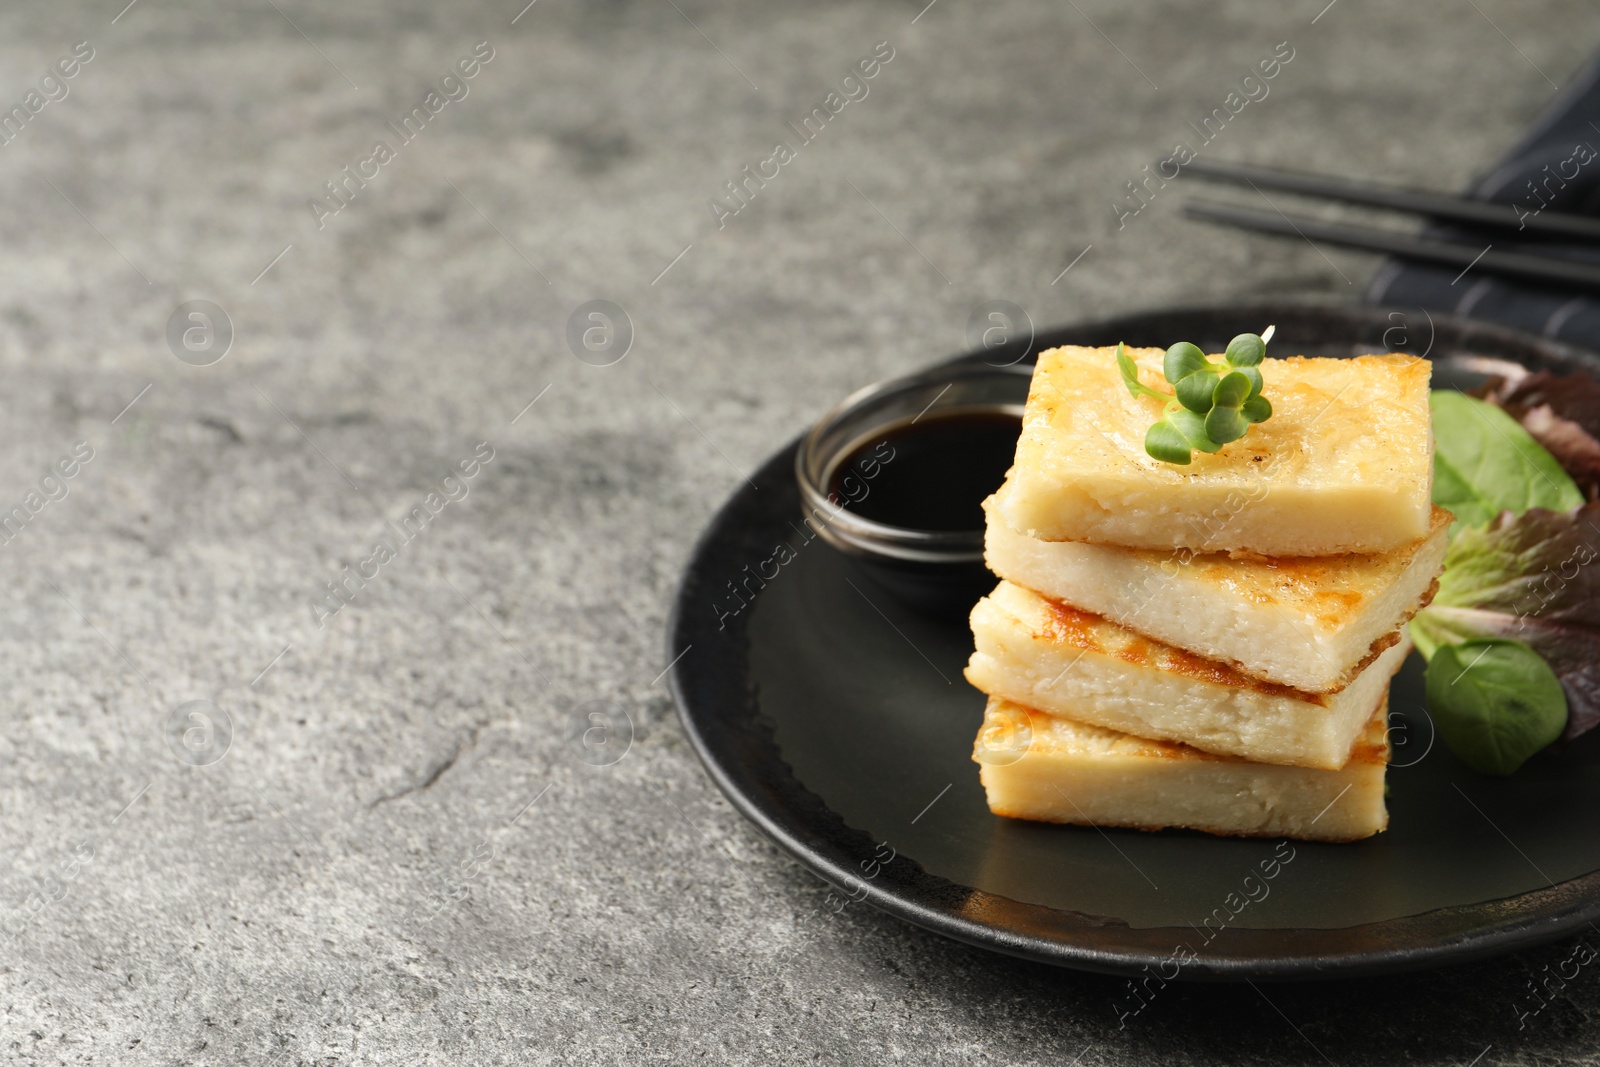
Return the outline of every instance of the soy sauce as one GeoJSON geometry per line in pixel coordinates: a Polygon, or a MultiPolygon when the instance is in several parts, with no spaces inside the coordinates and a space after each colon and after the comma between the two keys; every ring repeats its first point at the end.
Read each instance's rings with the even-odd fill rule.
{"type": "Polygon", "coordinates": [[[982,531],[985,522],[981,502],[1000,487],[1011,465],[1020,433],[1020,417],[1012,412],[989,409],[933,414],[891,428],[854,449],[835,468],[828,482],[830,497],[859,517],[892,526],[929,531],[982,531]]]}

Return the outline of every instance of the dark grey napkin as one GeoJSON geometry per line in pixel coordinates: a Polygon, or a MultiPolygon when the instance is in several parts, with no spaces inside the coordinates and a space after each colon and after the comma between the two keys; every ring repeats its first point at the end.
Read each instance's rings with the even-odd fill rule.
{"type": "MultiPolygon", "coordinates": [[[[1600,57],[1595,58],[1563,89],[1530,130],[1468,194],[1478,199],[1517,205],[1526,212],[1548,210],[1600,216],[1600,57]]],[[[1600,295],[1550,284],[1520,281],[1492,275],[1395,259],[1380,267],[1367,292],[1369,302],[1398,307],[1423,307],[1482,319],[1600,350],[1600,295]]],[[[1425,233],[1506,251],[1525,251],[1600,264],[1600,246],[1536,236],[1529,231],[1479,229],[1453,223],[1429,225],[1425,233]]]]}

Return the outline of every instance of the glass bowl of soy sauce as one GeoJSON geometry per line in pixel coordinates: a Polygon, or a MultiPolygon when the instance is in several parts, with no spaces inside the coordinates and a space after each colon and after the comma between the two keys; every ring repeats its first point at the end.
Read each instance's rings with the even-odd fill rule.
{"type": "Polygon", "coordinates": [[[851,395],[819,421],[802,442],[795,461],[804,521],[834,548],[852,559],[873,581],[915,609],[931,612],[964,612],[996,582],[983,564],[984,516],[981,503],[1001,485],[1012,463],[1033,368],[1031,364],[1002,366],[964,360],[869,386],[851,395]]]}

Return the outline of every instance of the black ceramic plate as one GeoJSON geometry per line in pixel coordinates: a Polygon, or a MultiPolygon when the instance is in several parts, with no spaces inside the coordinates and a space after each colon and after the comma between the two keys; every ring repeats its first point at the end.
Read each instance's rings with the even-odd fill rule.
{"type": "MultiPolygon", "coordinates": [[[[944,935],[1013,955],[1095,971],[1174,973],[1174,956],[1195,955],[1179,972],[1187,978],[1316,977],[1404,970],[1491,955],[1559,938],[1600,915],[1600,730],[1560,753],[1542,753],[1509,780],[1478,777],[1433,739],[1415,656],[1396,681],[1391,701],[1390,829],[1357,845],[1323,845],[1031,824],[990,815],[970,755],[985,699],[960,676],[972,640],[962,619],[939,620],[906,609],[800,524],[791,444],[768,462],[718,513],[688,563],[669,630],[673,689],[688,735],[717,785],[763,831],[845,894],[944,935]],[[778,570],[745,606],[730,594],[730,581],[778,570]],[[795,558],[779,566],[771,561],[786,544],[795,558]]],[[[1264,305],[1151,313],[1041,333],[1035,341],[964,358],[1006,363],[1058,344],[1162,346],[1186,338],[1217,352],[1233,334],[1276,323],[1275,351],[1333,356],[1397,349],[1434,359],[1436,386],[1466,386],[1476,359],[1500,359],[1551,370],[1600,372],[1593,354],[1486,325],[1399,309],[1264,305]]]]}

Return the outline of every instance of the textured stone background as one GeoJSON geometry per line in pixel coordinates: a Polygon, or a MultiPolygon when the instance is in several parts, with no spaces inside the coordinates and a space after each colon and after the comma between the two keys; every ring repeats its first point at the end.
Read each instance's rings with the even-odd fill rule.
{"type": "Polygon", "coordinates": [[[1508,144],[1595,46],[1594,9],[1580,0],[1139,4],[937,1],[812,3],[539,0],[515,22],[521,0],[203,3],[33,0],[0,10],[0,102],[17,104],[56,58],[88,39],[96,56],[1,152],[0,511],[22,503],[60,456],[87,441],[95,458],[0,551],[6,598],[0,774],[0,1060],[21,1064],[808,1062],[1015,1063],[1596,1063],[1600,978],[1589,969],[1520,1030],[1513,1005],[1532,974],[1571,946],[1436,974],[1333,986],[1173,988],[1120,1032],[1111,1006],[1121,983],[1018,963],[938,939],[860,906],[819,927],[824,888],[729,809],[689,753],[658,673],[673,582],[695,534],[744,473],[849,389],[964,348],[967,316],[981,300],[1009,298],[1044,325],[1147,306],[1274,294],[1357,299],[1373,260],[1181,222],[1173,188],[1118,232],[1112,199],[1282,40],[1296,58],[1206,152],[1455,189],[1508,144]],[[869,90],[721,232],[705,203],[885,39],[897,50],[869,90]],[[496,58],[321,231],[306,202],[482,40],[496,58]],[[413,543],[319,630],[311,604],[484,440],[495,458],[413,543]],[[596,368],[568,352],[567,316],[597,297],[625,307],[637,334],[625,360],[596,368]],[[191,298],[219,303],[236,333],[225,359],[196,368],[168,351],[167,318],[191,298]],[[589,766],[574,741],[592,700],[616,705],[632,722],[633,744],[612,766],[589,766]],[[226,715],[175,748],[191,700],[212,700],[226,715]]]}

